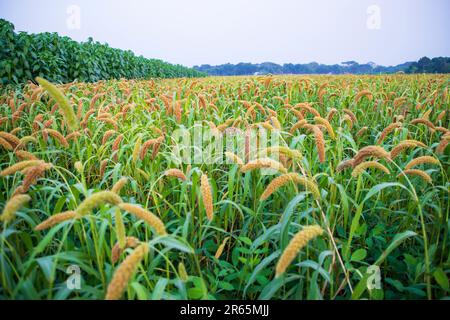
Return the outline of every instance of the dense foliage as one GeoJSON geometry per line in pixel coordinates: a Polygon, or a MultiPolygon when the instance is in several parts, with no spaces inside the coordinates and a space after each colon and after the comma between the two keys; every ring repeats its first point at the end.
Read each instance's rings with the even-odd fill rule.
{"type": "MultiPolygon", "coordinates": [[[[449,297],[449,186],[449,77],[443,75],[323,76],[244,77],[102,81],[95,83],[70,83],[59,87],[64,96],[43,80],[37,79],[44,88],[33,84],[11,88],[0,99],[0,299],[101,299],[105,297],[133,299],[435,299],[449,297]],[[216,139],[226,136],[240,137],[245,150],[239,161],[216,163],[178,162],[169,156],[176,148],[175,131],[184,128],[193,136],[199,122],[212,130],[216,139]],[[275,175],[267,175],[255,164],[261,153],[250,153],[249,131],[253,128],[263,128],[281,137],[269,157],[278,160],[275,175]],[[77,268],[81,277],[80,288],[67,287],[66,282],[77,268]],[[295,178],[297,183],[273,184],[286,176],[295,178]]],[[[202,149],[184,148],[194,155],[210,150],[206,146],[202,149]]]]}
{"type": "Polygon", "coordinates": [[[405,73],[450,73],[450,57],[438,57],[431,59],[427,57],[423,57],[417,62],[412,63],[407,69],[405,73]]]}
{"type": "Polygon", "coordinates": [[[137,79],[141,78],[146,79],[156,77],[164,78],[183,77],[194,77],[201,76],[201,72],[179,65],[174,65],[155,59],[147,59],[141,56],[135,56],[133,52],[111,48],[106,44],[95,42],[90,38],[87,42],[79,43],[67,37],[62,37],[55,33],[28,34],[24,32],[14,33],[14,25],[0,18],[0,84],[11,84],[24,83],[38,76],[44,77],[54,82],[67,83],[76,80],[87,82],[93,82],[104,79],[137,79]]]}
{"type": "Polygon", "coordinates": [[[213,76],[240,75],[271,74],[357,74],[379,74],[394,73],[404,71],[411,63],[409,62],[395,66],[386,67],[377,65],[373,63],[361,64],[354,61],[348,61],[340,64],[330,65],[321,64],[314,62],[306,64],[295,64],[289,63],[281,65],[269,62],[258,64],[247,63],[231,64],[226,64],[214,66],[208,65],[194,66],[195,69],[213,76]]]}

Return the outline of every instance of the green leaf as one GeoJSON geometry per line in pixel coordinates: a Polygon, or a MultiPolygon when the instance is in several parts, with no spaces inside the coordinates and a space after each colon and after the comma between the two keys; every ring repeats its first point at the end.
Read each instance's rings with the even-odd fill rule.
{"type": "Polygon", "coordinates": [[[280,238],[281,248],[284,249],[287,245],[289,241],[289,226],[291,225],[290,221],[295,208],[298,204],[300,202],[304,200],[306,196],[306,192],[302,192],[292,199],[288,204],[281,218],[280,223],[281,227],[280,232],[280,238]]]}
{"type": "Polygon", "coordinates": [[[137,282],[133,282],[130,284],[130,288],[131,286],[135,292],[137,296],[138,300],[148,300],[148,298],[150,295],[146,287],[137,282]]]}
{"type": "Polygon", "coordinates": [[[312,269],[318,272],[327,282],[331,283],[331,278],[329,273],[316,262],[311,260],[305,260],[307,261],[303,261],[295,265],[301,268],[303,267],[307,267],[312,269]]]}
{"type": "MultiPolygon", "coordinates": [[[[418,235],[412,231],[406,231],[396,235],[393,240],[383,253],[380,256],[374,265],[378,266],[386,259],[389,254],[405,240],[410,237],[418,235]]],[[[355,288],[352,295],[352,299],[359,299],[362,294],[364,293],[367,288],[367,280],[370,275],[366,272],[355,288]]]]}
{"type": "Polygon", "coordinates": [[[51,229],[50,230],[46,235],[39,243],[35,248],[32,255],[33,257],[37,255],[43,251],[50,243],[53,239],[54,235],[63,227],[64,227],[65,223],[60,223],[62,224],[57,225],[51,229]]]}
{"type": "Polygon", "coordinates": [[[160,237],[150,241],[150,245],[154,246],[154,245],[158,243],[162,244],[167,247],[179,250],[183,252],[190,253],[194,253],[194,249],[187,244],[170,236],[163,236],[165,237],[160,237]]]}
{"type": "Polygon", "coordinates": [[[284,284],[285,278],[286,277],[282,276],[272,280],[270,283],[265,286],[260,295],[258,299],[259,300],[270,300],[283,284],[284,284]]]}
{"type": "Polygon", "coordinates": [[[163,294],[168,282],[167,279],[163,278],[160,278],[156,284],[152,294],[152,300],[161,300],[163,294]]]}
{"type": "Polygon", "coordinates": [[[203,297],[203,290],[200,288],[189,288],[187,291],[188,297],[191,299],[199,299],[203,297]]]}
{"type": "Polygon", "coordinates": [[[280,253],[279,251],[275,251],[270,255],[262,260],[260,264],[256,266],[246,285],[244,289],[244,295],[245,295],[248,288],[255,280],[257,276],[266,266],[280,255],[280,253]]]}
{"type": "Polygon", "coordinates": [[[208,295],[207,289],[205,284],[203,280],[199,277],[191,277],[194,288],[191,288],[187,290],[189,298],[193,299],[197,299],[206,298],[208,295]]]}
{"type": "Polygon", "coordinates": [[[438,268],[434,271],[433,275],[436,281],[444,290],[448,291],[449,289],[449,281],[448,277],[444,271],[440,268],[438,268]]]}
{"type": "Polygon", "coordinates": [[[39,265],[45,276],[45,277],[49,283],[53,281],[54,279],[53,271],[54,267],[55,260],[54,257],[50,256],[45,256],[47,257],[43,257],[36,259],[36,261],[39,265]]]}
{"type": "Polygon", "coordinates": [[[390,244],[378,259],[375,263],[376,265],[380,265],[388,255],[404,241],[408,238],[411,237],[418,235],[414,232],[408,230],[395,236],[390,244]]]}
{"type": "Polygon", "coordinates": [[[218,286],[220,288],[227,291],[231,291],[235,289],[233,285],[231,283],[223,281],[219,281],[218,286]]]}
{"type": "Polygon", "coordinates": [[[363,210],[365,202],[373,196],[380,192],[384,189],[392,187],[400,187],[411,193],[405,186],[399,183],[381,183],[371,188],[364,199],[359,205],[351,223],[350,231],[346,246],[344,250],[344,257],[348,258],[352,241],[357,229],[359,228],[359,221],[361,217],[363,210]]]}
{"type": "Polygon", "coordinates": [[[353,261],[360,261],[364,259],[367,255],[367,251],[364,249],[359,249],[355,251],[354,251],[352,255],[351,256],[350,260],[353,261]]]}
{"type": "Polygon", "coordinates": [[[242,237],[244,236],[237,238],[244,243],[250,246],[252,245],[252,240],[250,238],[246,237],[242,237]]]}
{"type": "Polygon", "coordinates": [[[381,183],[371,188],[364,199],[363,202],[364,203],[370,198],[382,190],[386,188],[395,187],[395,186],[400,187],[407,191],[407,192],[411,194],[411,192],[408,188],[403,185],[399,183],[393,182],[389,182],[384,183],[381,183]]]}

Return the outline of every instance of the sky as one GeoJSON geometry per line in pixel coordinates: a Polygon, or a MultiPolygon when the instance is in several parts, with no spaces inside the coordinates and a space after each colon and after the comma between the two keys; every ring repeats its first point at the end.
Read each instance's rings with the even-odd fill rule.
{"type": "Polygon", "coordinates": [[[137,54],[187,66],[244,62],[259,63],[268,61],[278,63],[306,63],[314,61],[326,64],[332,64],[352,60],[362,63],[373,62],[383,65],[394,65],[408,61],[414,61],[422,57],[450,56],[450,43],[449,39],[450,21],[450,0],[229,0],[67,0],[0,0],[0,17],[14,23],[16,31],[37,32],[57,32],[78,41],[86,41],[88,37],[116,48],[131,50],[137,54]]]}

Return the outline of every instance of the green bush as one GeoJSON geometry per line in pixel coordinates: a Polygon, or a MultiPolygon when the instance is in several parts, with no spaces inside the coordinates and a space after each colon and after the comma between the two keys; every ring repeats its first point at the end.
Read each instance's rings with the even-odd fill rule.
{"type": "Polygon", "coordinates": [[[15,33],[13,24],[0,18],[0,80],[2,84],[14,84],[23,83],[33,79],[38,76],[45,78],[53,82],[67,83],[76,79],[85,82],[93,82],[104,79],[142,79],[156,77],[162,78],[191,77],[203,76],[204,74],[193,69],[178,65],[174,65],[155,59],[147,59],[141,56],[136,56],[133,52],[112,48],[107,45],[95,42],[90,37],[87,42],[79,43],[67,37],[62,37],[55,33],[48,33],[30,34],[23,32],[15,33]]]}

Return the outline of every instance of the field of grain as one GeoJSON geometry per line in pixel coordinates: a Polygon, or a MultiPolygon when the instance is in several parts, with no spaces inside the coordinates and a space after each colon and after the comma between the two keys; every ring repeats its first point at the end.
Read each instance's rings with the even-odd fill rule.
{"type": "Polygon", "coordinates": [[[153,80],[110,80],[90,84],[77,82],[56,86],[40,78],[26,86],[1,88],[0,102],[0,299],[403,299],[441,299],[449,296],[449,158],[450,148],[448,75],[402,75],[386,76],[280,76],[153,80]],[[181,144],[178,138],[194,137],[199,126],[204,147],[181,144]],[[222,144],[228,136],[233,137],[234,149],[220,148],[213,140],[222,144]],[[255,131],[277,138],[265,145],[255,131]]]}

